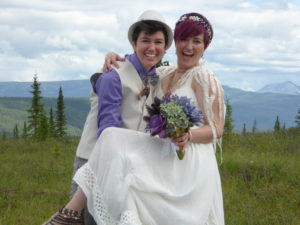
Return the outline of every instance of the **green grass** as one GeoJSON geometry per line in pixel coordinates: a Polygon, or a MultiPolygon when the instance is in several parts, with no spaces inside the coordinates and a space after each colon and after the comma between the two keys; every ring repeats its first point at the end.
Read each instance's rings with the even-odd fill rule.
{"type": "Polygon", "coordinates": [[[0,148],[0,169],[1,173],[0,186],[0,225],[16,225],[22,224],[26,225],[41,224],[44,219],[48,218],[51,214],[57,210],[58,206],[67,202],[69,195],[70,185],[72,170],[72,162],[74,158],[74,150],[77,144],[78,140],[73,140],[66,142],[51,141],[43,142],[38,142],[19,140],[9,140],[5,141],[1,141],[0,148]]]}
{"type": "MultiPolygon", "coordinates": [[[[247,136],[237,135],[224,140],[223,149],[223,163],[220,168],[223,189],[226,225],[295,225],[300,224],[299,210],[300,206],[299,192],[300,188],[300,153],[300,134],[293,131],[284,134],[262,133],[247,136]]],[[[0,225],[17,225],[40,224],[57,210],[59,206],[68,202],[74,154],[79,139],[62,142],[51,140],[44,142],[38,142],[19,140],[12,140],[0,141],[0,169],[1,173],[0,186],[0,225]]]]}
{"type": "Polygon", "coordinates": [[[240,135],[233,137],[229,140],[225,140],[224,147],[224,163],[220,166],[224,196],[225,215],[227,224],[258,225],[273,225],[300,224],[299,210],[300,206],[299,192],[300,188],[300,167],[299,163],[300,159],[300,134],[275,134],[270,132],[251,135],[244,137],[240,135]]]}

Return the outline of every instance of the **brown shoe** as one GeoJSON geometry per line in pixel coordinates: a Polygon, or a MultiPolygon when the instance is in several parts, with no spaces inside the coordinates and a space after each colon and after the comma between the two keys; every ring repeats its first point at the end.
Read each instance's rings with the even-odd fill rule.
{"type": "Polygon", "coordinates": [[[63,206],[59,211],[52,216],[47,222],[43,223],[43,225],[84,225],[83,213],[82,211],[80,212],[64,208],[63,206]]]}

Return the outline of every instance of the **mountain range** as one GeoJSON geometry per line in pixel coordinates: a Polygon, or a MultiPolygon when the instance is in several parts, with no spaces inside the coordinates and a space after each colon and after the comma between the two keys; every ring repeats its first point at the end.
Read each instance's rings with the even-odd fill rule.
{"type": "Polygon", "coordinates": [[[300,86],[297,85],[290,81],[286,81],[286,82],[271,84],[267,85],[259,90],[257,91],[260,93],[268,93],[266,92],[273,93],[289,94],[294,95],[300,95],[300,86]]]}
{"type": "MultiPolygon", "coordinates": [[[[89,97],[90,93],[90,89],[91,89],[89,80],[85,79],[86,80],[76,80],[58,81],[54,81],[40,82],[42,86],[40,86],[43,97],[56,98],[58,94],[59,87],[61,86],[63,90],[64,97],[69,97],[74,98],[79,97],[89,97]]],[[[0,82],[0,97],[30,97],[33,95],[29,92],[32,90],[31,86],[33,82],[0,82]]],[[[286,82],[271,84],[265,86],[257,91],[259,93],[274,93],[292,95],[300,95],[300,87],[294,83],[290,81],[286,81],[286,82]]],[[[242,92],[243,90],[238,89],[242,92]]]]}
{"type": "MultiPolygon", "coordinates": [[[[59,87],[61,86],[63,90],[64,97],[89,97],[90,91],[90,81],[86,79],[87,80],[77,80],[59,81],[39,82],[42,94],[43,97],[56,98],[58,95],[59,87]]],[[[32,97],[32,94],[29,92],[32,90],[31,86],[33,82],[0,82],[0,97],[32,97]]]]}
{"type": "MultiPolygon", "coordinates": [[[[264,131],[273,129],[277,115],[278,116],[282,126],[284,123],[286,127],[290,127],[295,126],[294,120],[300,107],[300,95],[292,94],[271,93],[279,89],[268,89],[270,92],[251,92],[227,86],[224,86],[225,94],[233,109],[233,117],[235,130],[239,132],[245,123],[247,130],[251,130],[254,122],[256,120],[258,130],[264,131]]],[[[55,108],[56,100],[60,86],[62,87],[65,100],[66,111],[69,133],[76,136],[80,135],[89,107],[90,84],[89,80],[76,80],[72,81],[41,82],[41,90],[46,111],[49,112],[50,108],[55,108]]],[[[0,82],[0,132],[4,130],[11,131],[17,122],[21,128],[28,115],[27,111],[31,102],[31,95],[30,91],[32,82],[0,82]]]]}

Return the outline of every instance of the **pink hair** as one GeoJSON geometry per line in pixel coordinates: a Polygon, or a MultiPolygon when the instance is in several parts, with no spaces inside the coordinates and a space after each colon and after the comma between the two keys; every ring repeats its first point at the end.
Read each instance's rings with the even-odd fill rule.
{"type": "MultiPolygon", "coordinates": [[[[208,33],[203,24],[197,21],[196,21],[188,19],[181,21],[177,22],[176,27],[175,25],[174,37],[175,43],[180,40],[183,40],[189,37],[191,37],[199,35],[203,33],[204,33],[204,42],[205,48],[207,48],[211,41],[208,33]]],[[[210,25],[207,19],[201,15],[196,13],[191,13],[181,16],[181,18],[186,15],[187,16],[191,16],[195,15],[200,16],[205,19],[205,22],[210,25]]]]}

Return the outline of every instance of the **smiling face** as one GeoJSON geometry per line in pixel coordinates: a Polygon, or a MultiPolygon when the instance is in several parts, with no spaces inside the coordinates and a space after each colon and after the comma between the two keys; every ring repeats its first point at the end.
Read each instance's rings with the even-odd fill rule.
{"type": "Polygon", "coordinates": [[[166,45],[164,35],[162,31],[158,31],[152,34],[148,34],[144,31],[141,31],[136,41],[132,43],[132,45],[142,65],[147,71],[149,70],[159,62],[163,56],[166,50],[166,45]]]}
{"type": "Polygon", "coordinates": [[[176,41],[176,50],[178,66],[178,69],[185,70],[191,69],[193,67],[198,65],[201,57],[202,57],[205,50],[204,37],[203,32],[202,34],[191,37],[189,37],[185,39],[176,41]]]}

